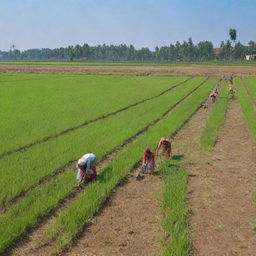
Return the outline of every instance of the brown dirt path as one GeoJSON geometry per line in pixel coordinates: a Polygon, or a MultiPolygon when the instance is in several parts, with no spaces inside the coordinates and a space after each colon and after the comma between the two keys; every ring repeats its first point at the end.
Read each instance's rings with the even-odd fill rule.
{"type": "MultiPolygon", "coordinates": [[[[136,171],[128,175],[122,184],[114,190],[112,194],[105,204],[103,208],[89,221],[84,230],[70,252],[63,254],[65,255],[96,256],[123,255],[141,256],[160,255],[161,247],[161,240],[163,236],[163,232],[161,226],[161,222],[162,218],[160,210],[160,202],[159,198],[162,187],[161,178],[157,175],[146,174],[144,180],[136,181],[135,177],[136,171]]],[[[29,254],[35,256],[39,256],[52,255],[56,248],[54,243],[47,244],[41,247],[39,245],[45,233],[49,226],[54,220],[56,216],[52,216],[30,235],[15,248],[4,255],[7,256],[24,256],[29,254]]]]}
{"type": "Polygon", "coordinates": [[[206,152],[200,156],[197,151],[191,155],[191,164],[189,168],[190,173],[195,174],[190,177],[189,186],[190,197],[189,200],[192,210],[190,218],[191,229],[190,228],[195,255],[219,255],[232,256],[236,255],[252,256],[256,255],[256,182],[256,161],[253,157],[254,142],[249,134],[238,102],[233,100],[229,106],[225,123],[219,137],[219,140],[212,152],[206,152]]]}
{"type": "Polygon", "coordinates": [[[161,223],[161,217],[159,196],[161,192],[162,184],[160,178],[156,175],[145,175],[144,179],[140,181],[135,181],[135,174],[132,172],[124,183],[116,189],[103,209],[92,220],[91,224],[85,229],[84,233],[72,250],[64,255],[86,255],[90,256],[95,255],[99,256],[116,255],[126,255],[139,256],[160,255],[162,234],[161,223]]]}
{"type": "Polygon", "coordinates": [[[256,76],[256,66],[235,66],[209,65],[193,65],[193,64],[186,66],[101,66],[63,65],[37,65],[15,64],[4,64],[0,63],[0,72],[31,73],[58,73],[87,74],[128,75],[153,76],[218,76],[216,77],[225,76],[229,76],[233,74],[235,76],[256,76]]]}

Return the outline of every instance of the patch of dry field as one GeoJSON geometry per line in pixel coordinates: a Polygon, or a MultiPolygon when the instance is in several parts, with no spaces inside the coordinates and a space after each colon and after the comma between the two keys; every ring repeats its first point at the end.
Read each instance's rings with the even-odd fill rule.
{"type": "Polygon", "coordinates": [[[117,75],[131,75],[154,76],[218,76],[218,77],[231,75],[244,77],[247,76],[256,76],[256,66],[230,66],[210,65],[178,66],[111,66],[82,66],[76,65],[72,66],[66,65],[37,65],[15,64],[0,64],[0,72],[29,73],[61,73],[84,74],[104,74],[108,75],[112,74],[117,75]]]}

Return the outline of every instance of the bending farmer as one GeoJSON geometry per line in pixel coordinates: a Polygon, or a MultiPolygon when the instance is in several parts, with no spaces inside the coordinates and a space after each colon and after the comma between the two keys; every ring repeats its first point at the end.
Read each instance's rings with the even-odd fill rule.
{"type": "Polygon", "coordinates": [[[154,153],[148,148],[144,150],[143,154],[143,158],[142,165],[141,169],[137,175],[136,178],[138,179],[142,176],[139,174],[144,173],[148,171],[151,173],[153,173],[155,169],[155,160],[154,153]]]}
{"type": "Polygon", "coordinates": [[[231,83],[229,83],[229,88],[228,89],[229,93],[231,96],[231,98],[234,98],[234,95],[235,91],[233,87],[233,84],[231,83]]]}
{"type": "Polygon", "coordinates": [[[162,137],[159,142],[158,146],[156,150],[157,155],[160,149],[161,153],[160,155],[167,159],[171,157],[172,151],[171,141],[164,137],[162,137]]]}
{"type": "Polygon", "coordinates": [[[96,157],[93,153],[89,153],[84,155],[78,160],[77,167],[77,174],[78,186],[82,184],[82,183],[86,183],[91,181],[96,178],[97,174],[96,169],[96,157]]]}
{"type": "Polygon", "coordinates": [[[211,92],[209,96],[210,99],[212,103],[215,103],[217,95],[216,93],[212,92],[211,92]]]}

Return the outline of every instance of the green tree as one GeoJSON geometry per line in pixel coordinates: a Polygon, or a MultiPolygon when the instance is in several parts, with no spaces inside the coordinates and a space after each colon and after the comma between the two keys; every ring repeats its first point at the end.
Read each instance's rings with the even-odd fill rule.
{"type": "Polygon", "coordinates": [[[232,48],[230,40],[227,40],[226,44],[223,47],[223,49],[220,54],[220,58],[224,60],[228,60],[231,59],[232,53],[232,48]]]}
{"type": "Polygon", "coordinates": [[[169,59],[169,47],[165,46],[164,46],[160,47],[160,48],[158,52],[158,56],[160,61],[168,61],[169,59]]]}
{"type": "Polygon", "coordinates": [[[246,47],[244,46],[239,42],[235,45],[233,54],[235,59],[243,60],[245,57],[246,51],[246,47]]]}
{"type": "Polygon", "coordinates": [[[143,61],[143,60],[147,60],[151,59],[152,56],[150,51],[149,48],[144,47],[142,48],[138,51],[138,55],[139,59],[143,61]]]}
{"type": "Polygon", "coordinates": [[[247,53],[249,54],[253,54],[256,50],[256,43],[254,41],[250,40],[248,43],[248,49],[247,53]]]}
{"type": "Polygon", "coordinates": [[[237,37],[237,33],[236,29],[229,29],[230,40],[233,42],[233,47],[235,45],[236,37],[237,37]]]}
{"type": "Polygon", "coordinates": [[[213,46],[212,42],[208,41],[202,41],[198,43],[198,49],[197,56],[199,60],[210,60],[214,58],[213,47],[213,46]]]}

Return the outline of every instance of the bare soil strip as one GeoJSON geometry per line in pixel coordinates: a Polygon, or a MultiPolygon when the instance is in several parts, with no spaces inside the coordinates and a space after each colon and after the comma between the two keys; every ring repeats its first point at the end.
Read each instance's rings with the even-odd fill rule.
{"type": "MultiPolygon", "coordinates": [[[[82,238],[78,240],[71,252],[64,255],[102,256],[109,255],[130,255],[136,256],[162,255],[157,253],[161,251],[161,240],[163,236],[161,225],[161,217],[159,196],[161,192],[162,184],[158,176],[151,175],[140,181],[135,181],[134,173],[129,175],[125,181],[112,193],[112,195],[103,208],[86,226],[82,234],[82,238]]],[[[42,235],[55,218],[53,217],[43,226],[29,238],[29,242],[14,250],[10,255],[15,255],[24,256],[31,253],[33,256],[50,255],[54,250],[54,243],[48,244],[42,247],[38,247],[38,243],[42,239],[42,235]]]]}
{"type": "Polygon", "coordinates": [[[42,65],[10,64],[0,64],[0,72],[31,73],[55,73],[92,74],[104,74],[109,75],[113,74],[124,75],[159,76],[213,76],[217,77],[224,76],[231,76],[232,74],[235,76],[256,76],[256,66],[233,66],[211,65],[202,65],[180,66],[98,66],[60,65],[42,65]]]}
{"type": "Polygon", "coordinates": [[[21,147],[10,151],[0,155],[0,159],[2,159],[2,158],[18,152],[25,151],[34,146],[41,144],[50,140],[55,139],[62,135],[66,134],[73,131],[86,126],[90,124],[109,117],[119,113],[127,110],[131,108],[139,105],[159,97],[179,86],[192,79],[192,77],[189,78],[167,89],[156,95],[142,100],[134,103],[125,107],[115,111],[96,118],[83,123],[73,127],[69,128],[58,133],[50,136],[45,137],[39,140],[33,142],[27,145],[25,145],[21,147]]]}
{"type": "MultiPolygon", "coordinates": [[[[51,224],[59,214],[60,210],[67,207],[69,200],[75,200],[75,196],[82,190],[77,190],[79,191],[74,191],[71,195],[47,216],[38,223],[38,227],[35,227],[34,230],[30,230],[26,235],[22,237],[19,242],[8,250],[5,255],[22,255],[20,256],[26,255],[29,253],[33,253],[33,255],[50,255],[54,248],[54,242],[41,246],[42,238],[45,232],[51,224]]],[[[163,114],[161,118],[156,120],[140,132],[128,140],[127,143],[122,146],[123,147],[125,146],[139,135],[147,131],[149,127],[156,124],[160,120],[178,105],[183,103],[182,102],[192,95],[194,91],[195,91],[206,82],[208,78],[201,83],[192,91],[186,96],[163,114]]],[[[109,160],[113,157],[117,151],[121,149],[119,146],[113,153],[101,162],[99,168],[105,164],[109,160]]],[[[159,184],[161,183],[158,177],[154,178],[159,184]]],[[[131,174],[132,180],[134,180],[133,174],[131,174]]],[[[147,219],[146,214],[143,219],[145,220],[147,219]]],[[[142,253],[137,255],[143,255],[142,253]]],[[[73,164],[75,163],[70,163],[73,164]]],[[[131,254],[134,255],[136,254],[131,254]]],[[[147,255],[149,254],[144,254],[147,255]]]]}
{"type": "Polygon", "coordinates": [[[160,208],[160,202],[159,198],[161,193],[162,185],[161,179],[155,175],[146,176],[142,181],[136,181],[134,173],[128,176],[126,183],[116,189],[102,211],[98,213],[96,217],[92,219],[90,225],[85,229],[81,239],[77,243],[70,252],[64,255],[95,255],[99,256],[116,255],[129,255],[138,256],[161,255],[161,241],[163,234],[161,224],[162,218],[160,208]]]}
{"type": "MultiPolygon", "coordinates": [[[[191,153],[191,159],[188,166],[191,175],[189,183],[189,202],[191,206],[190,226],[195,255],[225,255],[230,256],[237,255],[256,256],[256,233],[255,229],[256,223],[256,177],[255,173],[256,167],[256,159],[253,159],[253,153],[254,141],[249,135],[238,101],[230,102],[224,126],[220,133],[219,140],[212,152],[199,153],[201,152],[194,149],[191,153]]],[[[196,147],[197,141],[190,144],[191,150],[196,147]]]]}

